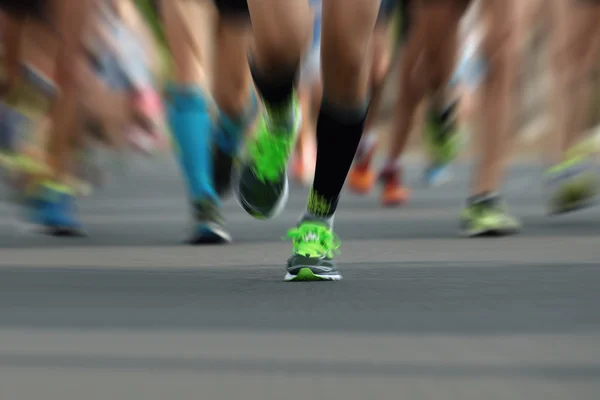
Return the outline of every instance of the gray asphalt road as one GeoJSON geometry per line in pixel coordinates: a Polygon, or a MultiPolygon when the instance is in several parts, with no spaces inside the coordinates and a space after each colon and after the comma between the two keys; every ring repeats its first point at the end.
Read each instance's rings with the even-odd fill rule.
{"type": "Polygon", "coordinates": [[[14,223],[14,209],[0,209],[0,398],[8,400],[135,399],[445,399],[597,399],[600,392],[600,212],[596,209],[551,220],[543,215],[538,168],[527,166],[514,167],[505,191],[514,212],[523,218],[527,229],[517,238],[470,240],[456,238],[457,217],[467,186],[466,167],[459,167],[453,185],[430,189],[420,186],[417,164],[408,169],[415,190],[413,203],[401,210],[380,210],[375,195],[364,198],[345,196],[335,225],[344,240],[340,260],[346,280],[332,284],[284,284],[282,266],[291,248],[279,239],[300,214],[306,195],[304,189],[294,188],[287,212],[275,221],[257,222],[245,216],[233,202],[226,206],[236,244],[226,247],[189,248],[179,244],[186,231],[187,213],[181,185],[170,162],[134,162],[126,176],[114,178],[101,193],[83,203],[82,212],[92,237],[81,240],[59,240],[36,236],[14,223]]]}

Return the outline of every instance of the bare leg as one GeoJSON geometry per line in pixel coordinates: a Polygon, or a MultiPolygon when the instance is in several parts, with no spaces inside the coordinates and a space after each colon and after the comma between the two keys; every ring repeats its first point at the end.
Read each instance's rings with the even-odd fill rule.
{"type": "Polygon", "coordinates": [[[239,154],[242,142],[249,128],[254,121],[258,112],[258,105],[252,89],[251,75],[248,63],[248,53],[250,46],[250,27],[247,14],[242,16],[226,15],[221,15],[217,24],[215,50],[215,62],[213,72],[213,95],[219,111],[215,132],[216,151],[214,153],[214,184],[220,197],[230,193],[233,161],[239,154]]]}
{"type": "Polygon", "coordinates": [[[238,117],[246,108],[249,102],[251,86],[251,77],[247,59],[250,41],[250,33],[246,22],[225,19],[221,17],[217,26],[215,49],[217,50],[215,56],[215,66],[213,76],[213,95],[221,112],[233,118],[238,117]]]}
{"type": "Polygon", "coordinates": [[[52,112],[52,132],[49,144],[49,164],[55,180],[59,182],[64,182],[73,166],[73,151],[72,144],[79,132],[77,112],[78,108],[78,99],[77,68],[83,60],[82,36],[93,4],[93,0],[83,0],[67,5],[63,1],[58,0],[54,2],[57,6],[58,27],[62,41],[59,50],[56,68],[56,81],[61,91],[52,112]]]}
{"type": "Polygon", "coordinates": [[[388,21],[382,22],[377,24],[373,34],[373,61],[371,69],[370,83],[372,100],[371,101],[370,111],[365,122],[365,134],[372,134],[372,130],[374,126],[381,103],[383,88],[390,68],[392,55],[390,41],[390,27],[388,21]]]}
{"type": "Polygon", "coordinates": [[[3,30],[4,57],[5,61],[5,87],[9,92],[17,86],[19,74],[19,67],[21,59],[20,51],[22,34],[24,22],[6,14],[2,22],[4,23],[3,30]]]}
{"type": "Polygon", "coordinates": [[[589,206],[600,191],[600,184],[590,157],[596,147],[586,142],[584,136],[588,131],[595,88],[592,84],[594,73],[598,66],[600,31],[597,24],[600,13],[600,7],[594,3],[558,2],[554,4],[554,28],[552,40],[553,50],[553,64],[556,82],[553,102],[558,131],[554,132],[551,155],[554,166],[549,170],[546,179],[550,189],[549,210],[551,214],[568,212],[589,206]]]}
{"type": "Polygon", "coordinates": [[[253,50],[253,60],[257,68],[265,73],[281,73],[281,68],[285,66],[294,70],[298,68],[303,53],[307,45],[310,34],[311,11],[307,2],[302,0],[291,0],[284,2],[277,0],[247,0],[253,25],[253,32],[255,39],[255,46],[253,50]]]}
{"type": "Polygon", "coordinates": [[[501,184],[505,169],[506,155],[514,124],[512,111],[516,63],[516,42],[513,38],[515,22],[515,10],[510,1],[504,0],[489,0],[481,3],[486,32],[483,43],[483,51],[489,65],[486,77],[480,89],[480,95],[478,115],[480,119],[476,125],[475,136],[479,143],[479,159],[472,188],[472,195],[468,201],[468,205],[461,217],[461,228],[464,235],[469,236],[514,234],[520,229],[520,222],[508,214],[496,192],[501,184]]]}
{"type": "Polygon", "coordinates": [[[596,5],[574,2],[554,1],[554,21],[552,41],[553,47],[553,63],[557,85],[554,97],[554,115],[558,117],[557,130],[554,138],[552,152],[552,162],[557,163],[564,162],[568,151],[576,145],[587,127],[588,119],[591,109],[593,90],[591,77],[597,65],[599,31],[597,27],[597,20],[600,8],[596,5]]]}
{"type": "Polygon", "coordinates": [[[514,21],[513,8],[508,0],[490,0],[481,4],[487,31],[483,45],[483,51],[489,63],[489,72],[481,88],[480,112],[478,113],[481,119],[477,131],[477,139],[480,143],[480,164],[476,171],[473,185],[472,194],[477,195],[495,192],[501,185],[504,173],[507,153],[513,125],[512,92],[516,76],[516,59],[515,42],[512,38],[511,21],[514,21]]]}
{"type": "Polygon", "coordinates": [[[402,66],[400,84],[400,92],[397,101],[387,162],[381,174],[384,185],[381,201],[385,205],[402,205],[409,199],[409,192],[402,184],[402,172],[399,159],[404,152],[413,128],[418,106],[429,93],[433,95],[433,106],[428,114],[429,124],[426,139],[429,146],[431,162],[428,172],[435,167],[441,167],[446,160],[441,157],[450,140],[454,140],[452,132],[447,132],[442,120],[447,104],[447,86],[454,69],[458,44],[458,25],[465,8],[454,0],[433,2],[417,2],[413,11],[414,19],[413,29],[405,49],[405,59],[402,66]]]}
{"type": "Polygon", "coordinates": [[[308,2],[304,0],[291,0],[283,2],[278,0],[249,0],[248,5],[253,26],[254,44],[252,49],[251,68],[255,85],[264,105],[264,111],[256,127],[256,131],[247,147],[248,151],[240,170],[240,178],[236,193],[240,203],[249,214],[258,218],[270,218],[281,212],[286,202],[288,193],[287,164],[296,142],[296,135],[300,127],[301,115],[295,92],[296,78],[304,52],[307,47],[311,33],[312,13],[308,2]]]}

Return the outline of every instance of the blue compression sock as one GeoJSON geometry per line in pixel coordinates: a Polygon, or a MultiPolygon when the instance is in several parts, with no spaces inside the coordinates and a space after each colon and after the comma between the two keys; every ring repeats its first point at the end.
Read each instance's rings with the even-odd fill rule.
{"type": "Polygon", "coordinates": [[[206,99],[199,87],[182,87],[170,86],[167,92],[168,102],[167,112],[170,128],[177,145],[178,158],[185,177],[189,192],[193,202],[206,199],[218,203],[218,197],[214,187],[213,176],[212,149],[213,142],[212,133],[212,124],[206,99]]]}
{"type": "Polygon", "coordinates": [[[236,118],[232,118],[221,112],[219,114],[219,123],[215,127],[215,137],[216,143],[220,150],[232,156],[236,155],[243,141],[244,132],[256,117],[258,113],[258,101],[255,92],[252,91],[249,103],[245,110],[236,118]]]}

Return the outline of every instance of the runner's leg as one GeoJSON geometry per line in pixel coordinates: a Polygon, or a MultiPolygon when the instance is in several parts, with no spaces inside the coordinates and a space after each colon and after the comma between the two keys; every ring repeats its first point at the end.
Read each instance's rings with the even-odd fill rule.
{"type": "Polygon", "coordinates": [[[379,7],[379,2],[368,0],[349,0],[342,2],[330,0],[323,3],[322,61],[323,81],[323,99],[317,125],[317,160],[314,183],[309,196],[307,211],[297,228],[290,232],[294,245],[294,254],[288,261],[286,280],[338,280],[342,277],[335,265],[333,258],[339,244],[332,230],[333,220],[340,194],[361,138],[368,109],[368,93],[370,66],[368,54],[379,7]]]}
{"type": "Polygon", "coordinates": [[[511,1],[503,0],[489,0],[481,3],[481,13],[486,31],[483,41],[482,50],[489,66],[486,76],[480,88],[480,96],[475,138],[479,143],[479,163],[476,168],[470,197],[461,217],[461,225],[462,233],[467,236],[476,236],[492,234],[497,235],[516,233],[520,227],[520,222],[508,214],[497,193],[503,178],[507,153],[514,123],[513,112],[513,92],[517,66],[516,43],[512,36],[514,32],[515,10],[511,1]]]}
{"type": "Polygon", "coordinates": [[[310,37],[311,11],[307,0],[289,0],[284,2],[277,0],[248,0],[253,27],[254,43],[251,60],[251,69],[256,87],[263,101],[265,109],[256,127],[256,131],[247,147],[247,152],[240,169],[240,177],[236,193],[239,202],[248,213],[257,218],[268,218],[277,215],[284,207],[288,194],[287,163],[296,141],[296,137],[301,121],[300,111],[294,90],[296,78],[302,58],[310,37]]]}
{"type": "Polygon", "coordinates": [[[249,15],[246,6],[236,9],[221,7],[215,37],[215,62],[213,70],[212,92],[219,111],[219,115],[214,126],[214,135],[216,142],[214,157],[215,188],[221,197],[230,192],[231,186],[231,175],[233,163],[239,152],[244,136],[250,125],[255,120],[258,109],[257,101],[252,88],[251,76],[247,59],[250,45],[249,15]]]}
{"type": "Polygon", "coordinates": [[[557,118],[557,130],[554,134],[551,154],[553,165],[548,172],[546,178],[549,191],[549,214],[563,213],[586,207],[592,204],[600,190],[600,184],[592,160],[592,154],[596,146],[585,135],[590,127],[590,116],[597,88],[593,74],[597,73],[599,52],[600,32],[597,22],[600,17],[600,5],[592,2],[567,2],[553,1],[552,61],[556,85],[553,97],[553,113],[557,118]]]}
{"type": "Polygon", "coordinates": [[[220,200],[214,184],[213,157],[213,126],[210,113],[210,50],[214,24],[217,15],[213,6],[208,2],[191,2],[176,0],[163,0],[160,9],[164,23],[167,41],[173,58],[174,76],[175,82],[169,85],[167,110],[169,124],[175,140],[177,154],[184,179],[187,185],[188,193],[193,212],[194,225],[189,244],[222,243],[230,240],[229,234],[223,228],[224,222],[220,212],[220,200]]]}

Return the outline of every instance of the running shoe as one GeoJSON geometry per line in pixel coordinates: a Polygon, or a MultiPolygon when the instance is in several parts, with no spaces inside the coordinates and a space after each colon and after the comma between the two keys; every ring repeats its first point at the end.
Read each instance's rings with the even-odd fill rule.
{"type": "Polygon", "coordinates": [[[372,167],[372,163],[376,150],[376,142],[372,135],[366,137],[359,147],[355,159],[355,161],[348,175],[348,187],[354,193],[363,195],[369,193],[375,185],[377,181],[377,175],[372,167]]]}
{"type": "Polygon", "coordinates": [[[398,165],[392,165],[383,169],[380,174],[380,180],[383,184],[383,188],[381,196],[381,204],[386,207],[392,207],[401,206],[407,203],[410,198],[410,190],[402,184],[402,168],[398,165]]]}
{"type": "Polygon", "coordinates": [[[38,192],[26,200],[26,205],[29,211],[29,221],[38,227],[41,228],[42,232],[53,236],[70,237],[81,237],[85,235],[82,225],[76,216],[75,197],[74,193],[68,188],[61,185],[46,184],[42,186],[38,192]]]}
{"type": "Polygon", "coordinates": [[[455,111],[458,104],[454,103],[441,112],[433,109],[428,113],[424,135],[426,149],[430,157],[431,163],[426,170],[424,177],[427,184],[433,184],[440,183],[439,178],[443,177],[448,167],[458,156],[462,143],[456,124],[456,118],[455,111]]]}
{"type": "Polygon", "coordinates": [[[424,175],[424,179],[425,183],[429,186],[437,186],[448,182],[451,177],[448,165],[430,164],[425,170],[424,175]]]}
{"type": "Polygon", "coordinates": [[[514,217],[510,215],[498,195],[492,194],[491,195],[479,196],[470,200],[468,205],[462,212],[460,220],[462,235],[467,237],[490,236],[504,236],[518,233],[521,227],[520,222],[514,217]]]}
{"type": "Polygon", "coordinates": [[[279,214],[285,206],[289,192],[289,184],[287,174],[287,164],[296,141],[296,136],[301,124],[301,110],[295,98],[294,101],[294,121],[287,130],[274,130],[270,125],[264,112],[258,122],[256,134],[249,142],[246,155],[242,160],[239,175],[239,182],[237,186],[236,195],[241,206],[253,217],[259,219],[266,219],[271,218],[279,214]]]}
{"type": "Polygon", "coordinates": [[[288,231],[287,237],[293,240],[293,255],[287,260],[287,273],[284,279],[286,281],[340,281],[342,277],[333,259],[338,252],[340,245],[340,241],[329,226],[325,223],[321,221],[302,220],[297,227],[288,231]]]}
{"type": "Polygon", "coordinates": [[[555,215],[567,213],[589,207],[596,203],[600,192],[600,180],[592,162],[589,158],[585,157],[576,156],[552,168],[547,172],[545,180],[549,192],[548,211],[550,215],[555,215]]]}
{"type": "Polygon", "coordinates": [[[194,230],[191,238],[188,243],[192,245],[211,244],[223,244],[231,242],[231,237],[224,227],[225,223],[224,218],[222,217],[219,205],[207,200],[195,203],[193,208],[194,214],[194,230]]]}

